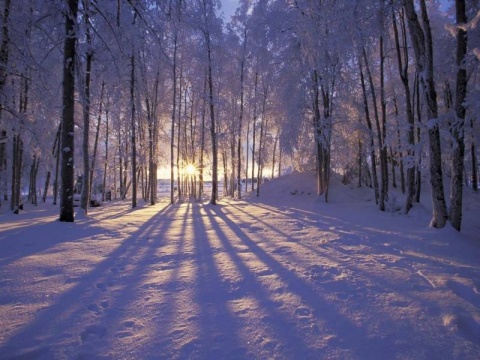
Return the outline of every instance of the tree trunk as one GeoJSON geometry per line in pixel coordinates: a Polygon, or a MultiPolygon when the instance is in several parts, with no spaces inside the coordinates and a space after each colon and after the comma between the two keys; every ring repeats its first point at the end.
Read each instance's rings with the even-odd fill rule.
{"type": "MultiPolygon", "coordinates": [[[[108,164],[109,139],[109,110],[108,106],[106,106],[105,117],[106,121],[105,128],[105,148],[104,169],[103,175],[102,190],[102,201],[106,201],[105,195],[107,190],[106,189],[106,183],[108,164]]],[[[111,194],[110,192],[110,200],[112,199],[111,194]]]]}
{"type": "Polygon", "coordinates": [[[362,142],[360,138],[359,137],[358,144],[358,182],[357,186],[358,188],[362,187],[362,168],[363,164],[362,147],[362,142]]]}
{"type": "Polygon", "coordinates": [[[98,148],[99,137],[101,121],[102,112],[103,108],[104,88],[105,84],[102,80],[100,99],[99,112],[97,120],[97,123],[95,137],[91,163],[90,168],[90,176],[89,181],[90,187],[89,194],[93,193],[92,192],[93,182],[96,163],[97,152],[98,148]]]}
{"type": "Polygon", "coordinates": [[[37,188],[36,184],[39,165],[40,160],[38,156],[34,153],[32,164],[30,169],[29,184],[28,202],[33,205],[37,205],[37,188]]]}
{"type": "Polygon", "coordinates": [[[271,178],[273,179],[275,175],[276,156],[277,146],[279,138],[279,137],[278,133],[275,137],[274,142],[272,160],[272,167],[271,178]]]}
{"type": "Polygon", "coordinates": [[[51,174],[51,170],[47,171],[45,182],[44,189],[42,196],[42,202],[44,203],[46,202],[46,198],[48,193],[49,183],[50,185],[51,174]]]}
{"type": "Polygon", "coordinates": [[[242,195],[241,188],[241,175],[242,153],[242,128],[243,124],[244,104],[244,85],[245,65],[246,57],[247,35],[247,30],[245,26],[243,37],[243,56],[241,61],[240,78],[240,109],[238,131],[238,135],[237,152],[238,156],[237,171],[237,198],[241,199],[242,195]]]}
{"type": "Polygon", "coordinates": [[[62,126],[62,144],[61,151],[62,155],[61,166],[61,180],[62,184],[61,188],[60,209],[60,213],[59,220],[63,222],[74,222],[73,202],[74,184],[74,116],[75,92],[75,49],[77,37],[76,31],[75,20],[77,18],[78,0],[68,0],[68,8],[65,17],[65,32],[63,74],[63,103],[62,126]]]}
{"type": "Polygon", "coordinates": [[[433,44],[430,25],[425,0],[420,1],[423,29],[420,23],[415,8],[413,0],[404,0],[404,4],[410,31],[410,35],[415,54],[418,74],[422,74],[420,80],[423,86],[425,98],[427,106],[427,113],[429,120],[428,128],[430,163],[430,179],[432,191],[433,216],[430,225],[436,228],[444,228],[448,218],[444,191],[441,150],[440,133],[438,121],[438,111],[437,96],[435,88],[433,61],[433,44]]]}
{"type": "Polygon", "coordinates": [[[256,143],[257,113],[257,105],[258,83],[258,72],[255,72],[254,91],[254,101],[253,118],[252,141],[252,158],[251,181],[251,191],[253,192],[255,188],[254,184],[255,174],[255,159],[256,143]]]}
{"type": "MultiPolygon", "coordinates": [[[[422,151],[419,149],[416,153],[415,190],[415,202],[420,203],[422,184],[422,175],[421,171],[422,157],[422,151]]],[[[419,76],[416,72],[414,83],[414,92],[413,97],[415,105],[411,107],[413,107],[417,115],[417,120],[418,124],[421,124],[422,120],[421,102],[420,91],[420,87],[419,76]]],[[[420,126],[417,126],[416,136],[416,140],[417,144],[421,144],[421,131],[420,126]]]]}
{"type": "MultiPolygon", "coordinates": [[[[471,151],[472,172],[472,187],[475,192],[479,191],[478,190],[478,163],[476,153],[475,143],[476,142],[472,141],[470,149],[471,151]]],[[[473,120],[471,123],[472,129],[473,127],[473,120]]]]}
{"type": "Polygon", "coordinates": [[[81,207],[87,215],[90,200],[91,191],[90,174],[90,153],[89,149],[90,143],[89,135],[90,131],[90,97],[91,75],[91,70],[93,58],[93,51],[91,47],[92,43],[90,29],[89,6],[90,0],[83,0],[84,16],[85,25],[86,27],[85,34],[87,46],[86,55],[86,68],[84,89],[83,110],[83,118],[84,122],[83,127],[83,176],[81,198],[81,207]]]}
{"type": "MultiPolygon", "coordinates": [[[[386,178],[386,162],[384,156],[384,150],[385,148],[382,137],[382,132],[378,110],[376,93],[372,75],[369,64],[366,52],[364,47],[363,52],[364,60],[369,82],[372,99],[377,136],[377,140],[379,148],[380,180],[381,179],[380,183],[378,203],[380,211],[385,211],[385,207],[386,195],[387,191],[386,186],[387,179],[386,178]]],[[[383,73],[383,45],[381,40],[381,66],[382,77],[383,73]]],[[[383,100],[382,102],[382,110],[383,108],[383,100]]],[[[373,136],[373,130],[372,133],[373,136]]]]}
{"type": "Polygon", "coordinates": [[[22,178],[23,156],[23,142],[20,137],[20,135],[14,135],[13,140],[13,150],[12,171],[11,194],[10,209],[16,214],[18,214],[20,209],[21,203],[21,182],[22,178]]]}
{"type": "Polygon", "coordinates": [[[172,77],[173,83],[172,87],[173,93],[172,99],[173,103],[172,105],[171,126],[170,152],[170,203],[173,204],[175,203],[175,188],[174,184],[175,180],[175,165],[174,161],[175,137],[175,127],[176,109],[177,87],[177,42],[178,40],[177,33],[175,33],[174,41],[173,58],[173,65],[172,70],[173,72],[172,77]]]}
{"type": "MultiPolygon", "coordinates": [[[[4,95],[4,86],[7,79],[7,68],[9,60],[9,48],[10,44],[9,25],[9,18],[10,14],[11,0],[5,0],[4,2],[2,30],[2,42],[0,48],[0,94],[2,94],[2,98],[4,95]]],[[[0,121],[1,119],[1,114],[3,107],[3,98],[0,103],[0,121]]]]}
{"type": "Polygon", "coordinates": [[[314,70],[313,75],[313,105],[314,109],[313,113],[314,119],[313,118],[315,144],[316,148],[316,173],[317,191],[317,195],[321,195],[324,191],[322,177],[322,154],[323,152],[321,140],[322,140],[321,125],[321,120],[319,100],[320,93],[319,92],[318,75],[316,70],[314,70]]]}
{"type": "Polygon", "coordinates": [[[210,33],[205,33],[207,48],[208,70],[209,101],[210,115],[210,127],[212,147],[212,192],[211,197],[210,204],[215,205],[217,201],[218,195],[218,177],[217,173],[218,169],[218,158],[217,149],[216,126],[214,108],[214,97],[212,70],[212,63],[211,44],[210,33]]]}
{"type": "Polygon", "coordinates": [[[137,205],[137,158],[136,135],[136,113],[134,92],[135,88],[135,57],[132,53],[130,60],[131,60],[131,75],[130,90],[131,112],[131,135],[132,157],[132,203],[131,207],[136,209],[137,205]]]}
{"type": "MultiPolygon", "coordinates": [[[[409,83],[408,72],[409,59],[406,33],[405,20],[403,8],[400,13],[400,26],[402,37],[402,46],[400,46],[400,38],[395,15],[392,9],[393,28],[394,30],[398,68],[401,80],[404,88],[406,104],[406,112],[408,124],[408,130],[407,134],[408,144],[406,162],[407,160],[407,177],[406,181],[407,189],[407,194],[405,208],[405,213],[409,212],[413,205],[415,193],[415,174],[416,170],[414,165],[415,151],[414,153],[415,139],[414,133],[415,127],[414,116],[409,83]]],[[[401,164],[403,175],[403,160],[401,164]]],[[[402,192],[404,192],[404,185],[402,185],[402,192]]]]}
{"type": "MultiPolygon", "coordinates": [[[[205,131],[206,125],[205,127],[206,113],[206,97],[204,96],[202,101],[201,126],[201,133],[200,156],[200,160],[199,179],[199,183],[198,200],[201,200],[203,196],[204,180],[204,163],[205,141],[205,131]]],[[[203,93],[206,94],[207,82],[207,77],[205,76],[203,89],[203,93]]]]}
{"type": "Polygon", "coordinates": [[[264,160],[263,153],[265,152],[264,148],[265,136],[267,125],[267,121],[266,108],[268,93],[268,85],[264,84],[264,88],[262,106],[262,110],[260,126],[260,134],[258,150],[258,160],[257,179],[257,183],[256,196],[259,197],[260,193],[260,186],[263,182],[263,174],[264,160]]]}
{"type": "Polygon", "coordinates": [[[58,182],[60,166],[61,153],[60,155],[61,141],[61,123],[59,126],[57,136],[58,134],[58,139],[56,144],[55,157],[56,161],[55,168],[55,174],[53,186],[53,205],[56,205],[59,191],[58,190],[58,186],[59,180],[58,182]]]}
{"type": "Polygon", "coordinates": [[[367,93],[363,71],[363,66],[361,60],[359,62],[360,70],[360,74],[362,90],[364,106],[365,116],[369,133],[370,147],[371,169],[372,173],[374,192],[376,205],[379,203],[379,194],[378,179],[376,167],[376,158],[375,151],[373,130],[370,115],[367,93]]]}
{"type": "MultiPolygon", "coordinates": [[[[467,90],[467,75],[465,65],[465,58],[467,50],[467,32],[459,27],[457,30],[457,50],[456,59],[457,71],[456,86],[455,109],[456,118],[450,130],[454,140],[452,155],[452,169],[449,219],[453,227],[460,232],[461,229],[462,213],[463,191],[464,155],[465,151],[464,132],[466,107],[465,102],[467,90]]],[[[455,0],[456,10],[456,19],[457,25],[463,25],[467,22],[465,0],[455,0]]]]}

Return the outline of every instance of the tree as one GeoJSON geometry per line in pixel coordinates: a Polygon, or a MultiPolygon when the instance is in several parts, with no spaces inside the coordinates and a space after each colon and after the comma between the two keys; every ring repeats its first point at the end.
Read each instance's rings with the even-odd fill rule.
{"type": "Polygon", "coordinates": [[[455,110],[456,117],[454,122],[451,127],[451,131],[454,141],[452,159],[452,170],[449,219],[454,228],[460,231],[462,219],[463,185],[464,163],[465,147],[464,134],[466,108],[465,102],[467,91],[467,77],[466,64],[467,42],[467,32],[460,27],[467,22],[466,9],[465,0],[455,0],[456,14],[456,20],[458,28],[457,37],[456,66],[457,65],[456,87],[455,110]]]}
{"type": "Polygon", "coordinates": [[[68,0],[67,7],[65,14],[65,30],[63,70],[63,109],[62,118],[61,181],[60,216],[59,220],[65,222],[74,222],[73,202],[74,182],[74,109],[75,100],[74,98],[75,92],[75,60],[76,52],[75,48],[77,39],[76,26],[76,22],[78,7],[78,0],[68,0]]]}
{"type": "Polygon", "coordinates": [[[86,64],[83,100],[83,170],[81,200],[81,207],[87,215],[90,200],[91,190],[90,165],[89,135],[90,133],[90,100],[91,74],[93,55],[90,18],[90,0],[83,0],[83,5],[85,28],[85,38],[87,46],[86,55],[86,64]]]}
{"type": "Polygon", "coordinates": [[[404,0],[404,5],[410,32],[411,39],[414,50],[416,60],[417,72],[421,74],[420,81],[422,85],[427,106],[429,146],[430,164],[429,168],[430,172],[430,180],[432,191],[433,217],[430,223],[432,227],[439,228],[443,228],[447,221],[448,217],[444,192],[440,134],[438,119],[438,111],[437,96],[435,88],[433,61],[433,46],[431,29],[425,0],[421,0],[420,4],[423,27],[419,22],[413,0],[404,0]]]}
{"type": "Polygon", "coordinates": [[[411,92],[410,90],[408,69],[409,65],[409,58],[406,34],[405,22],[403,9],[400,10],[399,15],[400,28],[402,37],[401,38],[402,43],[400,45],[400,37],[398,29],[396,15],[392,7],[392,17],[397,57],[398,71],[404,88],[406,105],[406,113],[408,124],[408,133],[407,137],[408,141],[407,156],[407,193],[405,209],[405,213],[409,212],[413,205],[415,193],[415,168],[413,160],[415,155],[414,151],[415,139],[415,126],[411,92]]]}

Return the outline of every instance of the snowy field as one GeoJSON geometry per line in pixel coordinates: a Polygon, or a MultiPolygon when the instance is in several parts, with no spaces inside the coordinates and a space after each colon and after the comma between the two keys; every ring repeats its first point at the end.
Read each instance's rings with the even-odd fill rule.
{"type": "Polygon", "coordinates": [[[166,202],[131,210],[127,202],[110,202],[71,223],[57,222],[58,208],[48,204],[27,208],[20,215],[0,214],[0,359],[396,359],[480,359],[480,196],[466,191],[464,231],[460,234],[450,227],[440,230],[429,228],[429,205],[417,205],[408,216],[375,210],[371,189],[350,188],[333,181],[330,204],[318,202],[314,194],[314,174],[292,174],[264,184],[260,196],[240,201],[224,200],[217,206],[195,203],[183,203],[168,207],[166,202]]]}

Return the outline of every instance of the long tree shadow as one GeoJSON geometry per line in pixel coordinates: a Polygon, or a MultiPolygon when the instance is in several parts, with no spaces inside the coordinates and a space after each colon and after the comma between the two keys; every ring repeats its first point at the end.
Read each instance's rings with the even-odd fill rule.
{"type": "Polygon", "coordinates": [[[86,358],[95,357],[96,349],[102,349],[110,339],[118,335],[112,333],[116,323],[129,314],[123,313],[130,304],[135,301],[135,289],[141,286],[143,274],[148,271],[145,267],[159,260],[154,254],[158,248],[164,245],[166,240],[158,237],[170,227],[168,219],[178,212],[177,207],[165,207],[147,221],[102,260],[94,265],[90,270],[77,278],[74,284],[62,293],[58,294],[50,304],[40,311],[27,323],[16,331],[0,348],[0,353],[7,358],[27,358],[41,356],[45,358],[72,358],[77,355],[86,358]],[[84,326],[83,331],[77,333],[80,324],[84,326]]]}
{"type": "MultiPolygon", "coordinates": [[[[425,274],[421,269],[436,269],[432,276],[443,276],[461,271],[466,272],[471,280],[478,279],[479,269],[470,260],[468,264],[462,264],[457,260],[473,257],[462,255],[458,257],[439,248],[446,245],[440,245],[430,253],[430,249],[436,242],[425,241],[425,234],[411,234],[400,231],[401,225],[394,224],[391,228],[376,224],[354,222],[321,213],[290,211],[288,207],[282,207],[278,213],[274,207],[255,204],[250,204],[263,209],[259,211],[242,212],[253,220],[257,214],[267,215],[264,210],[274,212],[279,216],[291,217],[304,226],[324,227],[329,231],[337,234],[336,240],[315,244],[313,239],[303,239],[296,244],[318,255],[320,259],[328,259],[327,263],[336,263],[347,275],[349,286],[345,286],[345,281],[334,281],[323,287],[324,292],[339,291],[340,301],[343,297],[351,304],[350,309],[358,308],[354,299],[360,299],[359,316],[374,319],[366,310],[366,305],[394,325],[390,333],[398,338],[397,342],[410,337],[409,342],[423,348],[431,356],[442,356],[456,353],[452,345],[456,342],[455,337],[444,332],[444,328],[437,323],[441,316],[450,290],[455,292],[455,286],[439,287],[432,281],[429,273],[425,274]],[[418,324],[411,320],[407,322],[395,321],[399,317],[395,310],[401,311],[411,303],[414,308],[420,304],[422,321],[418,324]],[[433,328],[445,335],[445,343],[441,345],[432,343],[427,333],[433,328]],[[425,312],[430,316],[422,317],[425,312]]],[[[460,326],[468,329],[460,331],[469,342],[473,336],[478,336],[478,325],[473,321],[463,321],[467,324],[460,326]]],[[[271,246],[276,248],[278,242],[284,242],[291,234],[276,241],[270,236],[265,241],[254,243],[266,252],[271,246]]],[[[278,233],[274,226],[268,224],[267,220],[258,217],[258,221],[268,228],[271,233],[278,233]]],[[[324,274],[328,272],[337,273],[337,267],[319,268],[324,274]]],[[[474,294],[474,290],[462,288],[470,300],[474,294]]],[[[457,300],[458,308],[467,308],[468,304],[461,305],[461,300],[457,300]]],[[[228,217],[235,215],[226,209],[228,217]]]]}
{"type": "MultiPolygon", "coordinates": [[[[340,313],[338,308],[326,299],[325,294],[320,293],[293,272],[289,270],[242,231],[240,227],[225,214],[221,207],[205,208],[210,213],[213,224],[219,219],[228,226],[228,227],[239,240],[248,246],[253,254],[287,285],[288,290],[301,300],[302,309],[298,315],[302,315],[303,311],[311,313],[325,328],[320,330],[324,334],[333,334],[336,342],[335,346],[350,350],[361,358],[378,357],[388,349],[396,349],[395,339],[386,337],[380,342],[371,337],[366,330],[356,325],[352,320],[340,313]]],[[[278,313],[274,317],[276,321],[270,325],[274,326],[278,334],[284,333],[284,342],[291,345],[291,354],[294,358],[313,357],[323,354],[320,349],[313,350],[301,339],[315,338],[314,334],[303,333],[295,335],[293,322],[286,314],[278,313]]],[[[222,231],[218,223],[215,227],[223,244],[239,269],[254,293],[259,299],[263,306],[271,311],[275,309],[268,299],[272,298],[273,294],[266,293],[258,283],[258,279],[238,255],[231,245],[231,241],[222,231]]],[[[329,291],[325,287],[323,291],[329,291]]],[[[357,289],[350,289],[354,292],[357,289]]]]}
{"type": "MultiPolygon", "coordinates": [[[[231,313],[227,305],[229,296],[222,287],[221,269],[216,266],[214,256],[215,250],[211,242],[212,233],[207,231],[208,224],[205,220],[206,216],[201,211],[201,205],[195,203],[192,210],[193,232],[193,242],[195,254],[196,272],[196,280],[194,285],[193,302],[198,310],[196,322],[198,329],[198,337],[192,341],[187,343],[180,349],[179,358],[218,359],[241,359],[246,358],[247,349],[239,343],[240,328],[238,323],[231,313]]],[[[209,228],[213,230],[216,236],[216,229],[209,228]]]]}

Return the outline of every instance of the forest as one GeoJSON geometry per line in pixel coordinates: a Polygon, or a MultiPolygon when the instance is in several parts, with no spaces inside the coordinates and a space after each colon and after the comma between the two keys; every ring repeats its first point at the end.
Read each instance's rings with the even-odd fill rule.
{"type": "Polygon", "coordinates": [[[77,197],[85,214],[94,196],[103,201],[108,197],[130,201],[133,209],[140,200],[154,205],[158,199],[159,179],[169,179],[170,203],[188,198],[201,199],[206,196],[213,205],[221,195],[241,199],[244,191],[256,191],[260,196],[262,181],[293,171],[316,170],[316,190],[323,202],[329,202],[329,180],[335,174],[346,184],[371,188],[379,211],[389,211],[393,205],[391,193],[397,190],[406,196],[401,211],[407,214],[424,194],[422,180],[429,182],[433,208],[431,226],[442,229],[449,222],[456,230],[461,230],[463,188],[478,189],[478,166],[479,114],[480,3],[476,0],[439,1],[435,0],[240,0],[235,15],[227,20],[222,14],[220,0],[0,0],[0,206],[19,214],[23,203],[52,202],[59,205],[59,221],[74,222],[74,202],[77,197]]]}

